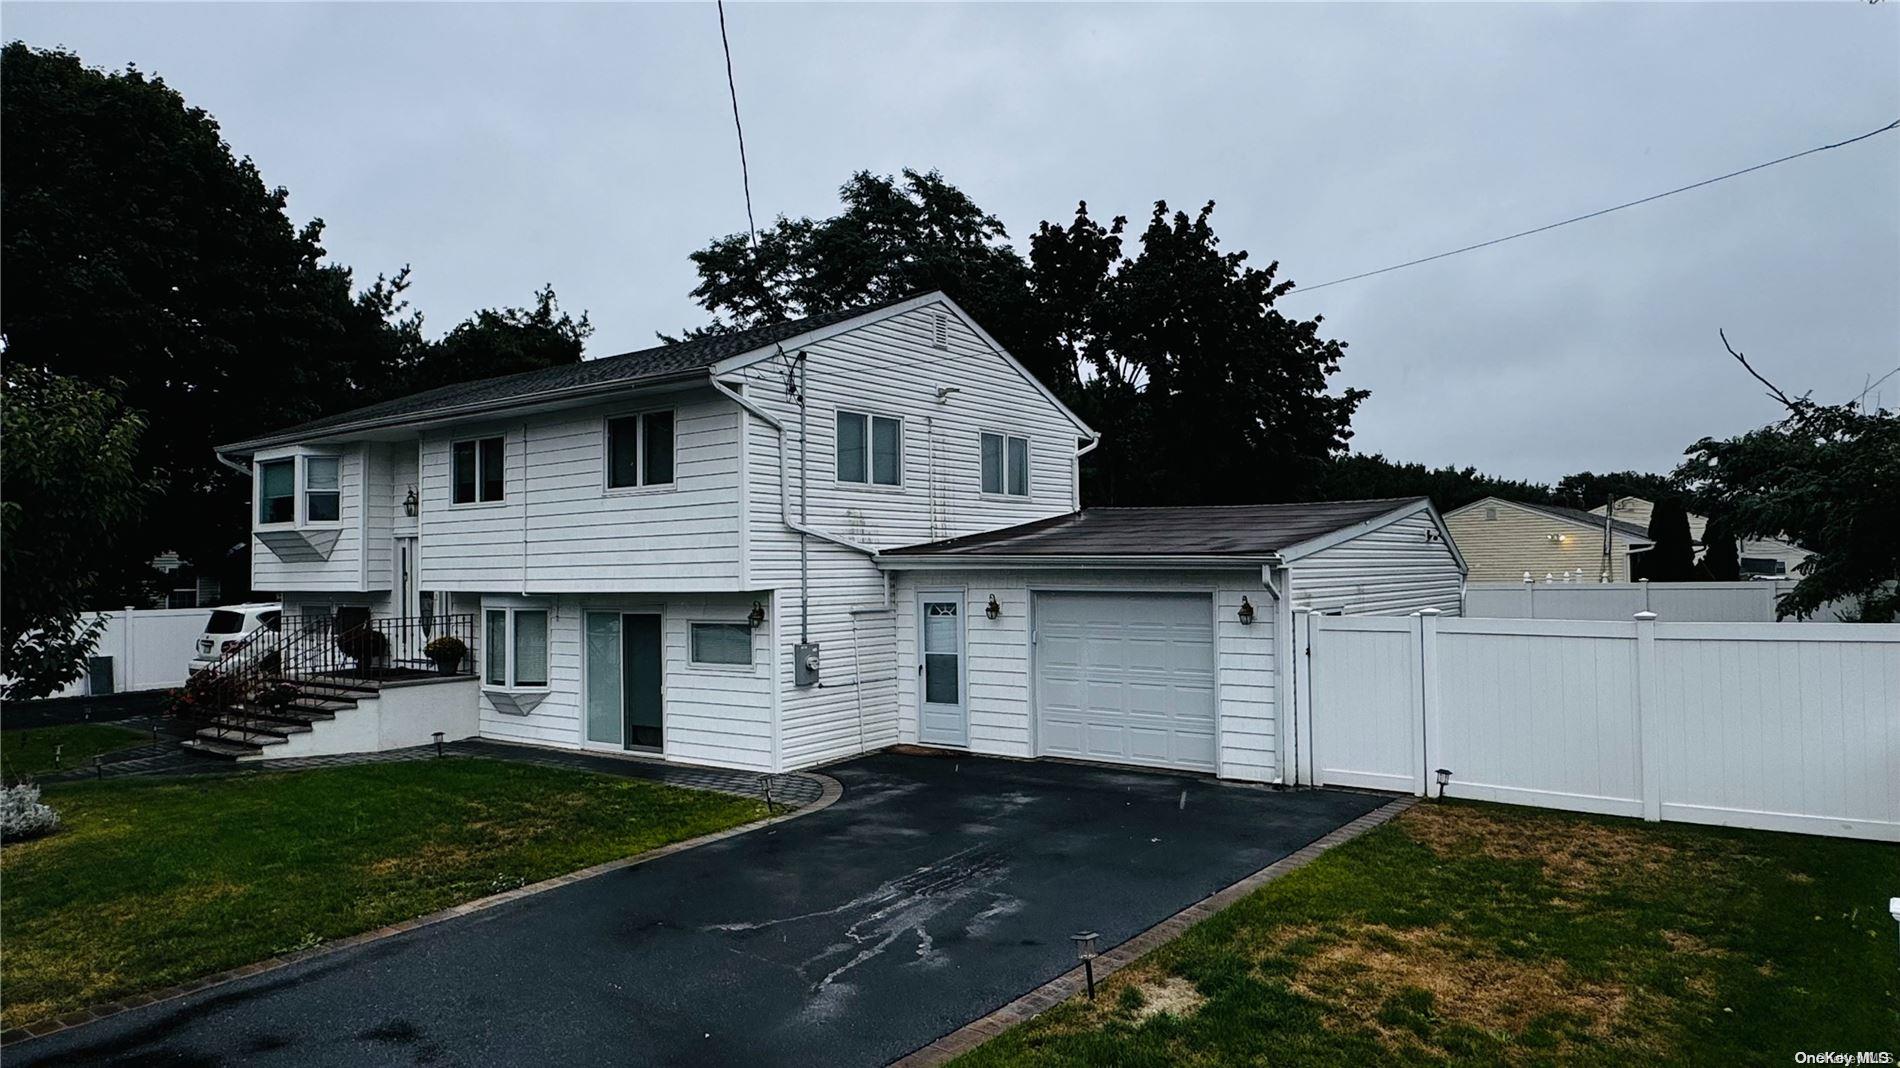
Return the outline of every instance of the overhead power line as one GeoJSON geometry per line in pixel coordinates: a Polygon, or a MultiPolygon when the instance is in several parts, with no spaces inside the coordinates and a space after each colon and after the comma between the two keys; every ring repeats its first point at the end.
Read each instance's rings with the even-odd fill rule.
{"type": "Polygon", "coordinates": [[[1282,298],[1296,296],[1332,286],[1391,272],[1541,233],[1644,204],[1720,182],[1821,152],[1842,147],[1900,128],[1900,118],[1889,124],[1848,139],[1815,147],[1728,173],[1641,198],[1541,226],[1439,253],[1309,286],[1296,287],[1282,298]]]}
{"type": "Polygon", "coordinates": [[[717,0],[718,16],[727,77],[740,159],[749,238],[755,255],[759,246],[749,186],[749,173],[732,64],[731,54],[722,0],[717,0]]]}

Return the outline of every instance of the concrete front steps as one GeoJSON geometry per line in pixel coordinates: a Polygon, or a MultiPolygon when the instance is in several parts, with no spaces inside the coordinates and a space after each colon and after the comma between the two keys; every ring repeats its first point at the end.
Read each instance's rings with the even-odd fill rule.
{"type": "Polygon", "coordinates": [[[444,676],[380,682],[320,677],[294,681],[300,695],[282,709],[245,705],[223,715],[182,743],[186,750],[224,760],[247,761],[378,751],[427,744],[438,730],[450,741],[479,734],[479,684],[473,676],[444,676]]]}

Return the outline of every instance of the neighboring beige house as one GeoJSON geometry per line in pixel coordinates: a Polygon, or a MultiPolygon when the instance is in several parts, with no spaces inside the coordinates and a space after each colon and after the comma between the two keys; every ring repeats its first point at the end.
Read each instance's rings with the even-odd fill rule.
{"type": "MultiPolygon", "coordinates": [[[[1743,539],[1738,547],[1743,577],[1775,577],[1795,574],[1797,566],[1813,554],[1783,539],[1743,539]]],[[[1653,511],[1653,502],[1639,497],[1625,496],[1613,502],[1613,516],[1646,531],[1653,511]]],[[[1700,560],[1707,521],[1705,517],[1689,512],[1688,517],[1691,535],[1697,545],[1696,558],[1700,560]]],[[[1604,506],[1597,506],[1590,513],[1600,516],[1604,513],[1604,506]]]]}
{"type": "Polygon", "coordinates": [[[1562,580],[1567,574],[1574,582],[1581,571],[1582,581],[1631,581],[1630,557],[1653,546],[1645,528],[1617,518],[1609,519],[1611,542],[1607,575],[1604,558],[1605,517],[1576,509],[1509,501],[1490,496],[1444,515],[1445,524],[1469,567],[1469,582],[1521,582],[1527,573],[1540,582],[1548,575],[1562,580]]]}

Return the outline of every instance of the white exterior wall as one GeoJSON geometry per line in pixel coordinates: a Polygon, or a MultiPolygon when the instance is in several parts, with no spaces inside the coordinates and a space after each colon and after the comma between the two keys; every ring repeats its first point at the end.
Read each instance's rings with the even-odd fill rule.
{"type": "Polygon", "coordinates": [[[391,590],[394,585],[394,517],[400,511],[391,495],[394,478],[394,449],[401,447],[385,443],[371,443],[363,448],[366,475],[364,489],[364,589],[391,590]]]}
{"type": "Polygon", "coordinates": [[[1338,611],[1351,615],[1404,614],[1431,607],[1452,615],[1460,612],[1464,576],[1454,555],[1429,513],[1420,512],[1291,563],[1293,604],[1321,612],[1338,611]]]}
{"type": "MultiPolygon", "coordinates": [[[[755,598],[746,594],[664,597],[618,594],[542,597],[486,596],[482,606],[549,609],[549,686],[525,716],[502,711],[484,685],[480,703],[480,732],[483,737],[576,749],[584,747],[582,626],[584,611],[656,612],[662,616],[663,656],[663,755],[670,760],[764,771],[772,766],[772,686],[769,624],[754,631],[754,663],[750,666],[694,665],[690,656],[690,623],[744,621],[755,598]]],[[[478,643],[486,635],[477,618],[478,643]]],[[[459,598],[455,610],[465,610],[459,598]]]]}
{"type": "Polygon", "coordinates": [[[1278,778],[1277,653],[1272,596],[1261,586],[1257,568],[1243,572],[1221,571],[1167,573],[1103,571],[908,571],[898,574],[895,621],[897,728],[901,742],[918,742],[917,597],[919,590],[963,589],[969,750],[980,754],[1025,758],[1041,755],[1035,739],[1032,678],[1031,607],[1034,591],[1087,590],[1208,594],[1215,621],[1219,774],[1225,778],[1267,782],[1278,778]],[[1243,595],[1257,608],[1256,622],[1240,624],[1237,612],[1243,595]],[[990,621],[983,612],[992,593],[1001,607],[1000,618],[990,621]]]}
{"type": "Polygon", "coordinates": [[[891,616],[870,610],[885,607],[885,576],[865,554],[814,538],[808,540],[810,602],[806,633],[821,649],[821,684],[810,688],[793,685],[792,645],[800,640],[799,535],[783,525],[780,495],[781,444],[794,519],[800,514],[800,456],[807,457],[808,525],[869,547],[882,549],[1009,526],[1074,511],[1078,428],[1063,410],[957,315],[934,303],[796,349],[807,354],[806,378],[808,450],[800,447],[800,408],[786,397],[786,361],[772,359],[739,372],[745,395],[784,425],[784,437],[757,418],[747,418],[747,574],[750,587],[775,590],[779,607],[780,761],[783,768],[803,767],[891,744],[899,739],[896,700],[905,670],[877,654],[897,641],[891,616]],[[888,487],[838,482],[835,477],[835,414],[841,409],[903,419],[902,486],[888,487]],[[1029,495],[1017,497],[981,494],[979,433],[987,431],[1029,438],[1029,495]],[[947,350],[933,347],[933,331],[940,311],[948,328],[947,350]],[[958,390],[940,404],[939,386],[958,390]]]}
{"type": "Polygon", "coordinates": [[[742,520],[737,406],[709,390],[641,396],[618,405],[591,407],[429,433],[421,441],[421,588],[461,592],[508,591],[552,594],[614,589],[636,592],[731,591],[743,588],[740,544],[742,520]],[[675,481],[669,486],[620,491],[606,488],[606,420],[611,416],[665,408],[676,412],[675,481]],[[451,504],[451,446],[457,441],[497,435],[505,437],[505,488],[502,502],[451,504]]]}
{"type": "MultiPolygon", "coordinates": [[[[364,446],[354,445],[331,449],[303,449],[292,447],[260,451],[254,462],[304,455],[339,455],[339,523],[329,524],[272,525],[268,531],[293,530],[315,534],[337,533],[337,539],[327,559],[319,559],[314,553],[286,550],[290,558],[282,558],[257,537],[256,477],[249,512],[254,531],[251,548],[252,588],[262,591],[362,591],[367,589],[365,543],[366,458],[364,446]]],[[[301,477],[296,488],[300,498],[303,492],[301,477]]],[[[303,504],[301,498],[297,506],[301,516],[303,504]]]]}

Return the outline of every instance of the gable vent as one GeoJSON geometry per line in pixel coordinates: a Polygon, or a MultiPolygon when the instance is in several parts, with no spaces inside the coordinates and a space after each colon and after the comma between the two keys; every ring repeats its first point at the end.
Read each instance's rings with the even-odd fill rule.
{"type": "Polygon", "coordinates": [[[942,312],[937,312],[933,318],[933,348],[947,350],[948,346],[949,335],[948,316],[942,312]]]}

